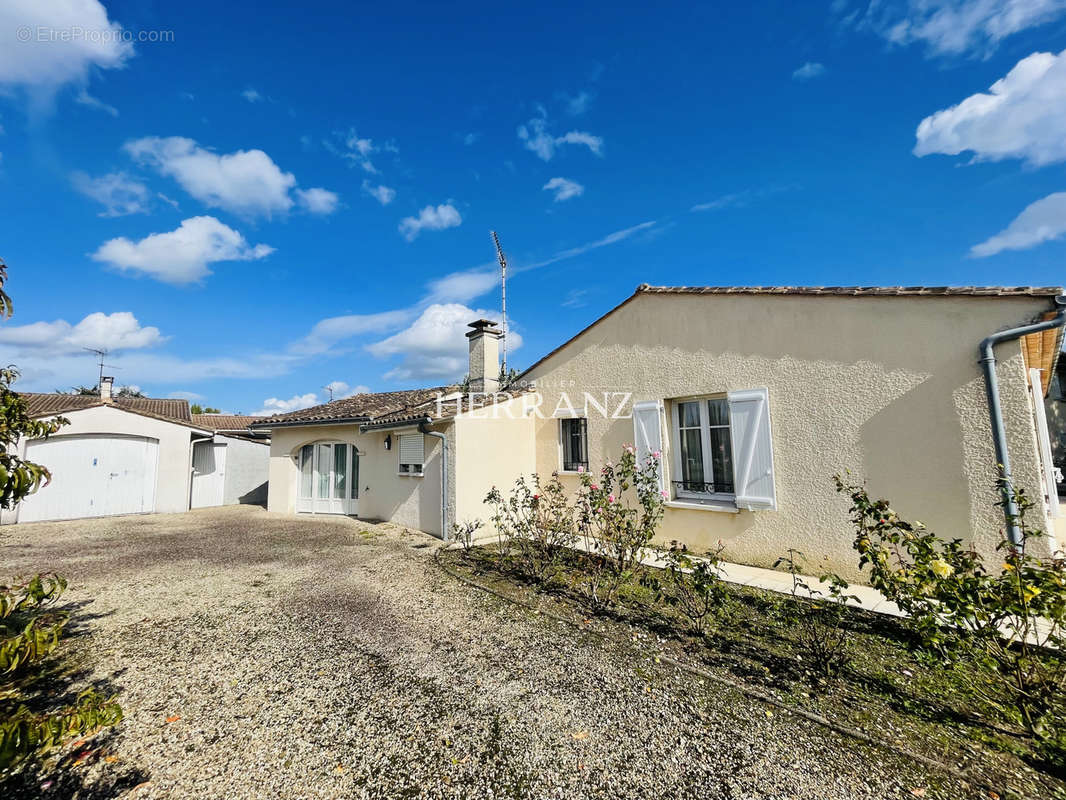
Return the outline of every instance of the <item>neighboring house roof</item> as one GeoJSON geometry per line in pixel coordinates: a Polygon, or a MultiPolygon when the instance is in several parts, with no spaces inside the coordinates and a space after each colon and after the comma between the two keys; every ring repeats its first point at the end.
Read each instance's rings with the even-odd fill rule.
{"type": "MultiPolygon", "coordinates": [[[[921,286],[902,287],[846,286],[786,286],[768,287],[686,286],[672,287],[641,284],[633,294],[548,353],[521,373],[520,380],[608,317],[642,295],[651,294],[676,295],[682,294],[699,295],[769,295],[851,297],[951,297],[955,296],[974,297],[1029,297],[1053,299],[1064,294],[1063,287],[989,287],[969,286],[956,287],[946,286],[933,287],[921,286]]],[[[1055,333],[1056,345],[1052,349],[1050,368],[1045,371],[1044,389],[1046,393],[1062,341],[1062,330],[1058,329],[1055,333]]]]}
{"type": "Polygon", "coordinates": [[[246,431],[253,424],[269,419],[269,417],[259,416],[224,414],[191,414],[192,422],[198,426],[217,431],[246,431]]]}
{"type": "Polygon", "coordinates": [[[29,416],[36,418],[63,414],[103,406],[109,406],[141,415],[200,429],[193,421],[187,400],[138,397],[114,397],[111,402],[106,402],[96,395],[77,395],[71,394],[19,392],[26,404],[29,416]]]}
{"type": "Polygon", "coordinates": [[[1063,287],[990,287],[968,286],[957,287],[949,286],[930,287],[924,286],[898,287],[825,286],[727,287],[704,286],[700,287],[672,287],[641,284],[633,296],[643,293],[674,294],[727,294],[851,296],[1005,296],[1054,297],[1063,294],[1063,287]]]}
{"type": "MultiPolygon", "coordinates": [[[[284,414],[274,415],[252,425],[253,430],[289,426],[346,423],[358,423],[365,428],[392,427],[416,423],[425,419],[438,420],[454,417],[458,408],[469,409],[471,394],[460,394],[455,385],[392,392],[364,393],[310,408],[284,414]],[[448,401],[439,403],[437,398],[450,397],[448,401]]],[[[481,406],[505,401],[517,396],[527,390],[522,389],[499,392],[495,395],[475,395],[476,406],[481,406]]]]}
{"type": "Polygon", "coordinates": [[[270,416],[253,427],[268,427],[305,424],[323,424],[335,422],[366,422],[389,415],[403,414],[407,410],[435,400],[437,396],[456,392],[456,386],[442,386],[430,388],[376,393],[362,393],[328,403],[292,412],[270,416]]]}

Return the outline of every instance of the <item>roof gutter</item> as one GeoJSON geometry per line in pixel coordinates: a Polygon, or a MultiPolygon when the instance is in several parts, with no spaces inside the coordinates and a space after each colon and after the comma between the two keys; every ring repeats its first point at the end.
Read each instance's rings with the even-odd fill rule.
{"type": "Polygon", "coordinates": [[[1013,545],[1021,545],[1021,532],[1017,523],[1018,508],[1014,498],[1011,468],[1007,446],[1007,440],[999,392],[994,347],[1004,342],[1015,340],[1030,334],[1063,327],[1066,322],[1066,297],[1060,295],[1053,299],[1058,308],[1056,316],[1051,319],[995,333],[985,338],[980,345],[980,363],[984,373],[995,454],[1000,473],[998,481],[1003,501],[1005,520],[1009,539],[1013,545]]]}
{"type": "Polygon", "coordinates": [[[431,420],[427,417],[418,423],[418,429],[422,434],[440,439],[442,447],[441,482],[441,517],[442,539],[446,542],[450,540],[448,524],[447,503],[448,471],[448,462],[449,450],[447,438],[445,434],[431,430],[427,427],[431,420]]]}

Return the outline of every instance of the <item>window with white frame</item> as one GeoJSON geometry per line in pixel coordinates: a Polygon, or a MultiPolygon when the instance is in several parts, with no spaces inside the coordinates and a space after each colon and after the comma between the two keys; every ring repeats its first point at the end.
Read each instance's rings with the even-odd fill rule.
{"type": "Polygon", "coordinates": [[[424,436],[420,433],[415,434],[403,434],[399,436],[399,473],[406,475],[419,475],[423,474],[424,456],[424,436]]]}
{"type": "Polygon", "coordinates": [[[674,446],[674,473],[672,482],[675,496],[680,498],[707,499],[717,497],[733,497],[735,493],[732,441],[730,423],[730,402],[725,396],[683,399],[673,403],[672,423],[674,446]]]}
{"type": "Polygon", "coordinates": [[[562,418],[560,422],[560,429],[562,456],[562,472],[576,472],[588,470],[587,423],[586,418],[562,418]]]}

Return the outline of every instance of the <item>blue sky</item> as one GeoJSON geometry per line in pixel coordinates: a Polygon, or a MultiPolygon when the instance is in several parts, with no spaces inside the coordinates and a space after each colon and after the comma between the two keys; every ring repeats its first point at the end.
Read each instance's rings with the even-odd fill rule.
{"type": "Polygon", "coordinates": [[[117,380],[156,396],[185,396],[231,411],[287,410],[361,387],[382,390],[444,383],[465,373],[465,322],[500,309],[489,230],[498,230],[514,270],[507,285],[513,366],[525,367],[630,294],[637,285],[1062,284],[1066,242],[1066,0],[921,0],[867,3],[631,4],[317,3],[4,0],[0,13],[0,254],[7,263],[17,315],[0,329],[0,359],[23,368],[22,389],[43,390],[95,383],[97,367],[84,347],[107,347],[117,380]]]}

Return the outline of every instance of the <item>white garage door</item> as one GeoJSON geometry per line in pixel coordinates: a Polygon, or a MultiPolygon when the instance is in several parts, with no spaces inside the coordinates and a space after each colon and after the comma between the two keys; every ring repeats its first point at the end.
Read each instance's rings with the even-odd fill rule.
{"type": "Polygon", "coordinates": [[[67,519],[147,512],[154,511],[158,452],[158,439],[104,435],[79,436],[63,436],[27,443],[27,459],[46,466],[52,474],[51,484],[21,502],[18,514],[18,522],[67,519]]]}

